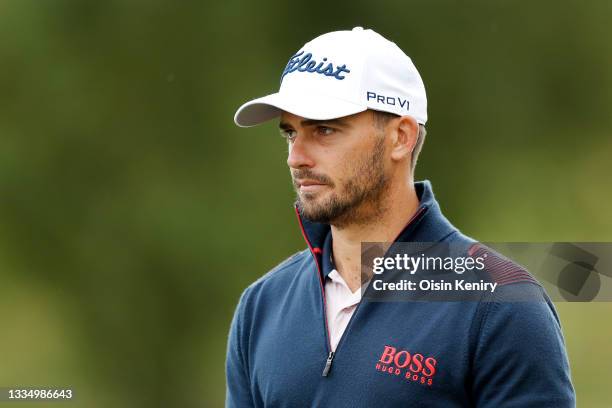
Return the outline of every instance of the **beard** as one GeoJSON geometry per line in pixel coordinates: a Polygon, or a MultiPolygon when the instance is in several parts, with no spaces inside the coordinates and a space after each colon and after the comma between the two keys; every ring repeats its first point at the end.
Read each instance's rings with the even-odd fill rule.
{"type": "MultiPolygon", "coordinates": [[[[350,225],[371,223],[385,211],[384,198],[389,187],[389,177],[385,174],[384,159],[384,137],[379,137],[373,150],[368,154],[356,161],[349,163],[348,181],[334,189],[328,197],[317,200],[316,195],[306,193],[300,196],[298,184],[294,182],[297,195],[296,205],[299,211],[304,217],[313,222],[332,224],[339,229],[350,225]]],[[[293,179],[310,179],[325,184],[331,189],[337,186],[328,176],[318,175],[307,169],[295,171],[292,175],[293,179]]]]}

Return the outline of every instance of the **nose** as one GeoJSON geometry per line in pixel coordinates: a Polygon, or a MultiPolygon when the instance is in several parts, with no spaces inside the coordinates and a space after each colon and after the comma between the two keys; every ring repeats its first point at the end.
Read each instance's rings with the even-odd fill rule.
{"type": "Polygon", "coordinates": [[[300,135],[289,145],[289,149],[287,163],[290,168],[305,168],[303,167],[311,168],[314,166],[314,162],[310,154],[309,149],[308,142],[304,136],[300,135]]]}

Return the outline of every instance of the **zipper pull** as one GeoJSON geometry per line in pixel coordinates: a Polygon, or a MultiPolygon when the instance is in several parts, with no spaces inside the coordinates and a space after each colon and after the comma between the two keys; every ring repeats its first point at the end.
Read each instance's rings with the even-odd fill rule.
{"type": "Polygon", "coordinates": [[[327,377],[329,372],[330,371],[334,356],[334,351],[330,352],[327,358],[325,366],[323,371],[322,374],[323,377],[327,377]]]}

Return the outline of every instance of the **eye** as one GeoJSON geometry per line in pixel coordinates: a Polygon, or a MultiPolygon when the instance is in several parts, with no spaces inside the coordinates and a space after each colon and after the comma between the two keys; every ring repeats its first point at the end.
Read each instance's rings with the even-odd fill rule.
{"type": "Polygon", "coordinates": [[[316,131],[319,134],[324,136],[328,136],[334,133],[336,131],[333,128],[325,126],[317,126],[316,131]]]}
{"type": "Polygon", "coordinates": [[[287,140],[288,142],[292,142],[295,138],[297,136],[297,132],[295,130],[291,129],[280,129],[279,131],[281,136],[287,140]]]}

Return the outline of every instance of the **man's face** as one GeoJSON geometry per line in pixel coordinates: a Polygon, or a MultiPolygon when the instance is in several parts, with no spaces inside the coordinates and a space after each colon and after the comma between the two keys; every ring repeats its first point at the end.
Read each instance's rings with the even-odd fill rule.
{"type": "Polygon", "coordinates": [[[357,114],[333,120],[320,121],[310,120],[286,112],[282,114],[279,125],[282,135],[287,138],[289,147],[288,162],[297,196],[297,205],[302,215],[314,222],[329,223],[341,228],[350,224],[372,222],[384,209],[384,196],[389,184],[389,178],[386,172],[385,160],[386,140],[383,132],[375,125],[374,116],[370,110],[357,114]]]}

